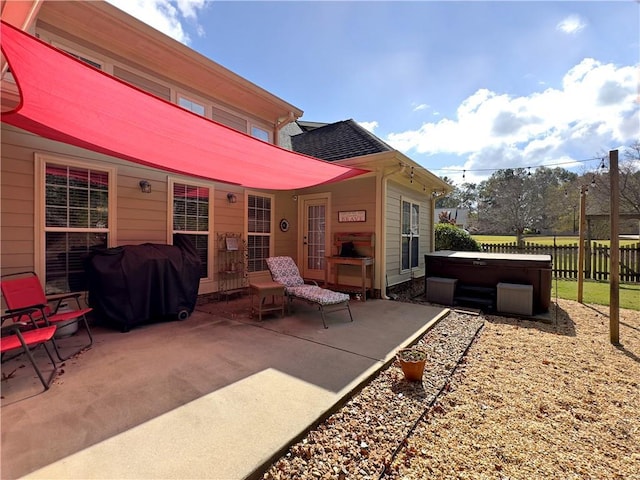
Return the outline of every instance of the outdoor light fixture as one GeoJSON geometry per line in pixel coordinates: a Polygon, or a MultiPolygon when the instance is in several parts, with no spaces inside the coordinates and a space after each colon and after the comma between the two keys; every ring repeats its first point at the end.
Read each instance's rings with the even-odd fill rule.
{"type": "Polygon", "coordinates": [[[237,197],[234,193],[230,192],[228,194],[227,192],[227,197],[228,203],[232,204],[237,202],[237,197]]]}
{"type": "Polygon", "coordinates": [[[151,193],[151,183],[147,180],[140,180],[139,185],[142,193],[151,193]]]}

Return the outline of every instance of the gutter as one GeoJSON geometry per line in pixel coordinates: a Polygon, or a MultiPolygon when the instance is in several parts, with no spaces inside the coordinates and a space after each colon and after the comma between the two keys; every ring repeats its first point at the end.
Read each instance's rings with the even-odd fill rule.
{"type": "Polygon", "coordinates": [[[376,241],[376,259],[380,257],[380,266],[375,269],[379,276],[380,280],[380,286],[381,298],[387,300],[391,299],[386,294],[386,284],[384,281],[386,278],[386,242],[387,220],[385,213],[387,190],[387,181],[390,176],[404,172],[406,168],[405,163],[401,163],[394,169],[380,176],[379,214],[381,229],[378,241],[376,241]]]}

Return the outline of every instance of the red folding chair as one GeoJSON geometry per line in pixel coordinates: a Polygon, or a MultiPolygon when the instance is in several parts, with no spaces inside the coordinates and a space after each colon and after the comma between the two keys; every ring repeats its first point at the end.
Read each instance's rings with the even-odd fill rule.
{"type": "Polygon", "coordinates": [[[1,323],[9,319],[13,320],[6,326],[2,326],[1,330],[0,345],[0,351],[3,363],[8,360],[12,359],[21,354],[25,354],[30,361],[45,390],[48,390],[52,381],[55,377],[59,368],[47,346],[47,342],[53,342],[53,337],[57,327],[54,325],[22,331],[21,328],[31,326],[25,322],[15,321],[16,316],[28,316],[39,311],[36,309],[30,309],[7,315],[1,316],[1,323]],[[32,351],[40,346],[42,346],[45,350],[53,367],[50,376],[46,379],[35,360],[32,351]],[[15,351],[17,354],[5,359],[5,353],[15,351]]]}
{"type": "Polygon", "coordinates": [[[59,360],[64,361],[83,350],[90,347],[94,342],[86,315],[92,308],[82,308],[79,301],[81,293],[68,293],[46,296],[37,275],[31,271],[5,275],[0,280],[1,290],[7,306],[7,314],[17,313],[13,317],[15,321],[29,323],[36,328],[45,326],[58,325],[62,322],[70,324],[75,322],[84,324],[90,342],[68,355],[62,358],[56,339],[51,339],[59,360]],[[65,300],[75,300],[78,309],[58,311],[65,300]],[[37,311],[28,315],[17,311],[26,309],[33,309],[37,311]]]}

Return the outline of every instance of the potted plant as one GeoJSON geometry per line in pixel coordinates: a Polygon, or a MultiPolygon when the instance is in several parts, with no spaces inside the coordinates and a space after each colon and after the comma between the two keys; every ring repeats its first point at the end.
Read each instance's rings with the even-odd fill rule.
{"type": "Polygon", "coordinates": [[[409,381],[421,381],[423,376],[427,355],[425,351],[415,347],[398,350],[396,355],[406,379],[409,381]]]}

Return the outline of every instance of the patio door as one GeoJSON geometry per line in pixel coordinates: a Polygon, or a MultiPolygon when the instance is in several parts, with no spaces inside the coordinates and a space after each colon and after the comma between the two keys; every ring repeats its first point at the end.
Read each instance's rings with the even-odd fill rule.
{"type": "Polygon", "coordinates": [[[328,242],[327,221],[328,203],[329,205],[328,196],[315,196],[308,198],[302,198],[303,217],[302,242],[302,261],[300,266],[302,270],[302,274],[304,278],[319,280],[323,281],[325,268],[325,255],[327,255],[328,242]]]}

